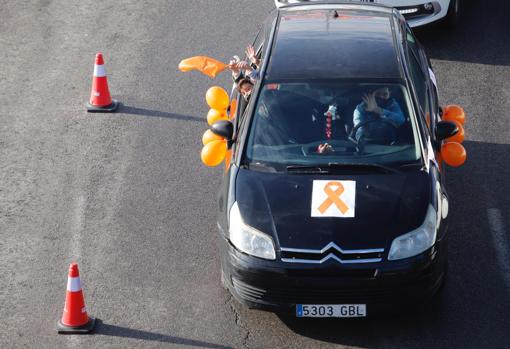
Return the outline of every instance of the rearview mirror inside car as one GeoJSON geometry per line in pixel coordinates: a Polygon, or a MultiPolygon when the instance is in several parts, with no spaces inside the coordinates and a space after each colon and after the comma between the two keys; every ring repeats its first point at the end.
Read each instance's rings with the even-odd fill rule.
{"type": "Polygon", "coordinates": [[[457,126],[454,122],[446,121],[441,121],[437,123],[436,128],[436,138],[440,141],[448,138],[453,136],[458,133],[459,130],[457,126]]]}

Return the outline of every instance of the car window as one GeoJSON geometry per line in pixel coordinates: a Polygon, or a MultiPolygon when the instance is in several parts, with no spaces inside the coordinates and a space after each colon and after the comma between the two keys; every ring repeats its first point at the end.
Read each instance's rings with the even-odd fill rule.
{"type": "Polygon", "coordinates": [[[430,92],[431,96],[430,95],[430,100],[431,120],[430,124],[431,136],[432,134],[434,141],[435,139],[435,132],[432,132],[435,128],[440,116],[439,105],[438,97],[437,94],[437,90],[433,87],[430,92]]]}
{"type": "Polygon", "coordinates": [[[261,58],[263,53],[262,50],[263,50],[263,46],[265,35],[264,27],[262,27],[259,31],[255,39],[252,44],[255,49],[256,54],[258,58],[261,58]]]}
{"type": "Polygon", "coordinates": [[[412,50],[408,55],[409,59],[409,64],[412,82],[415,88],[416,93],[418,100],[420,112],[420,116],[426,124],[425,130],[430,134],[431,120],[429,93],[427,86],[426,80],[426,76],[424,75],[420,65],[417,60],[412,50]]]}
{"type": "Polygon", "coordinates": [[[419,101],[420,106],[423,112],[427,110],[426,105],[428,104],[427,100],[427,86],[425,76],[422,71],[414,55],[410,53],[409,58],[411,76],[419,101]]]}
{"type": "Polygon", "coordinates": [[[236,132],[235,136],[236,140],[235,145],[235,156],[237,159],[239,148],[240,150],[240,142],[242,142],[242,138],[241,136],[244,132],[245,127],[246,129],[247,119],[249,119],[247,115],[249,108],[246,106],[248,106],[248,102],[242,97],[240,97],[240,106],[238,106],[238,111],[240,116],[236,121],[237,128],[235,132],[236,132]]]}
{"type": "Polygon", "coordinates": [[[426,64],[423,64],[428,66],[427,62],[423,62],[422,58],[420,54],[420,47],[417,40],[412,31],[409,27],[406,27],[406,37],[407,43],[408,48],[412,51],[420,63],[424,63],[426,64]]]}
{"type": "Polygon", "coordinates": [[[331,81],[312,83],[302,82],[266,83],[262,88],[255,105],[245,149],[245,161],[251,162],[267,163],[276,168],[294,164],[313,165],[334,162],[363,163],[374,163],[388,165],[395,165],[416,162],[421,156],[417,130],[414,122],[410,120],[410,99],[405,86],[398,84],[374,84],[331,81]],[[376,112],[367,112],[366,95],[382,90],[387,91],[383,98],[373,96],[380,109],[376,112]],[[331,147],[330,151],[323,153],[319,152],[319,147],[326,143],[331,147]]]}
{"type": "MultiPolygon", "coordinates": [[[[435,98],[437,98],[436,90],[431,91],[427,87],[427,78],[425,74],[433,74],[428,60],[423,50],[421,49],[419,44],[411,29],[407,25],[406,30],[406,37],[408,45],[408,54],[411,67],[412,77],[420,103],[421,112],[425,122],[424,128],[431,135],[433,135],[432,129],[435,124],[434,116],[437,115],[437,104],[435,98]],[[425,72],[423,71],[424,67],[427,67],[425,72]]],[[[433,83],[435,83],[435,75],[434,77],[433,83]]]]}
{"type": "MultiPolygon", "coordinates": [[[[237,92],[238,107],[238,111],[237,115],[239,116],[237,122],[238,126],[241,123],[245,116],[248,103],[249,102],[245,99],[237,92]]],[[[264,26],[259,31],[252,45],[254,46],[257,57],[261,59],[263,45],[264,35],[264,26]]],[[[246,56],[244,61],[249,61],[248,57],[246,56]]],[[[236,89],[236,85],[235,83],[233,89],[236,89]]]]}

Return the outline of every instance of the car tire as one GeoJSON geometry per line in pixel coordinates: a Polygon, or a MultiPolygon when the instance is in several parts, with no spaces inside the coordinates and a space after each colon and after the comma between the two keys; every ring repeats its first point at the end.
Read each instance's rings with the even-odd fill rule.
{"type": "Polygon", "coordinates": [[[451,0],[449,6],[447,15],[445,19],[445,25],[450,28],[453,28],[458,25],[460,16],[460,0],[451,0]]]}

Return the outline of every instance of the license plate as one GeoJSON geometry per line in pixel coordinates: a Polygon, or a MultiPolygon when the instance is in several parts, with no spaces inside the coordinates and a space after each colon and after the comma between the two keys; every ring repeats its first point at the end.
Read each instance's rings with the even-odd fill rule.
{"type": "Polygon", "coordinates": [[[346,304],[324,305],[298,304],[296,306],[296,317],[336,317],[340,318],[361,317],[366,317],[366,304],[346,304]]]}

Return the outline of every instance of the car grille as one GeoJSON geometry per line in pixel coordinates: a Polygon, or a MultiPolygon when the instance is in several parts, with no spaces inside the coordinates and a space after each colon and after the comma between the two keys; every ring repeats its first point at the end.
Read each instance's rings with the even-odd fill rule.
{"type": "Polygon", "coordinates": [[[341,264],[375,263],[381,262],[384,250],[384,248],[356,250],[344,250],[331,241],[330,243],[320,250],[288,248],[282,247],[281,250],[281,259],[283,262],[294,263],[298,263],[321,264],[329,260],[333,260],[341,264]]]}
{"type": "Polygon", "coordinates": [[[428,278],[423,278],[408,284],[387,286],[379,285],[376,281],[369,285],[353,287],[354,286],[342,287],[338,286],[332,287],[324,287],[320,288],[308,286],[304,287],[273,287],[266,289],[249,285],[233,277],[232,282],[235,290],[240,297],[246,300],[259,303],[276,304],[350,304],[365,303],[380,304],[395,301],[402,301],[416,293],[424,290],[431,286],[428,278]]]}

